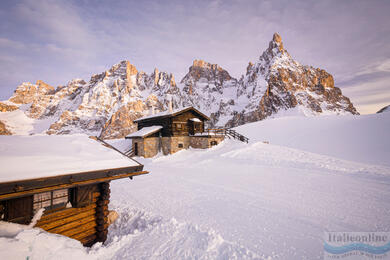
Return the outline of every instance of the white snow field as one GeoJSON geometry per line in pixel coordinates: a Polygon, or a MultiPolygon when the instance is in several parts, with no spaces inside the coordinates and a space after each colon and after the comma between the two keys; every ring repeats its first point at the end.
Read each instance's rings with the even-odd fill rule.
{"type": "MultiPolygon", "coordinates": [[[[292,117],[272,119],[237,127],[239,132],[247,135],[251,140],[249,144],[228,140],[208,150],[185,150],[169,156],[160,156],[150,159],[137,158],[150,173],[130,181],[125,179],[111,182],[111,197],[110,208],[117,211],[121,217],[109,228],[108,240],[103,244],[97,244],[90,249],[83,248],[77,241],[25,227],[21,229],[6,223],[0,223],[0,259],[26,259],[26,255],[33,259],[67,259],[71,258],[112,259],[322,259],[324,231],[390,231],[390,174],[389,153],[390,113],[380,115],[356,116],[292,117]],[[266,145],[262,140],[271,142],[266,145]]],[[[127,140],[111,141],[123,149],[127,148],[127,140]]]]}

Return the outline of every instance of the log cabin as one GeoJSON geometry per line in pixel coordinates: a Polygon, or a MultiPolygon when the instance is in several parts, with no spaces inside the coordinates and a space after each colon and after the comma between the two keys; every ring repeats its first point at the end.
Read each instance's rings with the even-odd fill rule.
{"type": "Polygon", "coordinates": [[[45,231],[62,235],[78,240],[85,246],[90,246],[97,242],[103,242],[107,239],[110,190],[110,182],[122,178],[132,178],[149,172],[143,171],[143,165],[128,157],[102,145],[98,142],[85,136],[0,136],[1,149],[0,150],[0,200],[0,220],[22,224],[29,224],[34,216],[40,209],[44,209],[44,213],[35,226],[41,228],[45,231]]]}
{"type": "Polygon", "coordinates": [[[137,125],[137,131],[124,138],[132,140],[132,146],[128,152],[135,156],[142,156],[147,158],[152,157],[161,152],[165,155],[174,153],[183,149],[187,149],[190,147],[202,149],[206,149],[219,143],[226,137],[222,132],[211,132],[205,129],[205,122],[211,119],[203,113],[193,107],[187,107],[179,110],[163,112],[138,119],[134,121],[137,125]]]}

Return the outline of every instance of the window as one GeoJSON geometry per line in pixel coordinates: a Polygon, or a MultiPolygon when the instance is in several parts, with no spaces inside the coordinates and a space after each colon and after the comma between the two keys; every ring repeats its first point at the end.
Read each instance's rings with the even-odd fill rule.
{"type": "Polygon", "coordinates": [[[195,131],[200,132],[202,129],[202,123],[198,122],[196,122],[195,121],[194,126],[195,131]]]}
{"type": "Polygon", "coordinates": [[[218,145],[218,142],[214,140],[215,141],[211,141],[210,144],[212,146],[218,145]]]}
{"type": "Polygon", "coordinates": [[[178,148],[183,148],[183,146],[184,148],[183,143],[178,143],[178,148]]]}
{"type": "Polygon", "coordinates": [[[178,130],[182,130],[182,124],[180,123],[176,123],[176,129],[178,130]]]}
{"type": "Polygon", "coordinates": [[[67,207],[66,206],[69,201],[69,189],[60,189],[62,190],[58,190],[34,194],[33,199],[33,207],[34,213],[40,209],[40,208],[44,208],[47,210],[63,207],[67,207]]]}

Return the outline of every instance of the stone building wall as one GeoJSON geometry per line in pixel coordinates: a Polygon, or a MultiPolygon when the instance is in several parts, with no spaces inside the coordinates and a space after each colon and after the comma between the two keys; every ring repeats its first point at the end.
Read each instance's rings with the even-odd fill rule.
{"type": "Polygon", "coordinates": [[[153,157],[158,154],[159,150],[160,142],[159,137],[148,137],[144,139],[144,157],[147,158],[153,157]]]}
{"type": "Polygon", "coordinates": [[[212,143],[213,141],[217,143],[215,144],[218,144],[224,140],[224,136],[192,136],[190,140],[190,146],[194,148],[202,149],[206,149],[212,147],[212,143]]]}
{"type": "Polygon", "coordinates": [[[160,142],[160,137],[134,138],[132,142],[133,152],[135,149],[135,143],[139,144],[138,145],[138,156],[142,156],[146,158],[153,157],[158,154],[160,145],[162,151],[164,155],[172,154],[177,152],[183,149],[187,149],[191,147],[199,149],[206,149],[211,147],[214,140],[218,144],[224,140],[224,136],[175,136],[173,137],[162,137],[160,142]],[[178,147],[180,143],[183,147],[178,147]]]}
{"type": "Polygon", "coordinates": [[[188,149],[190,146],[190,137],[188,136],[176,136],[172,137],[166,137],[170,139],[170,149],[169,153],[175,153],[183,149],[188,149]],[[182,144],[182,146],[180,149],[179,144],[182,144]]]}

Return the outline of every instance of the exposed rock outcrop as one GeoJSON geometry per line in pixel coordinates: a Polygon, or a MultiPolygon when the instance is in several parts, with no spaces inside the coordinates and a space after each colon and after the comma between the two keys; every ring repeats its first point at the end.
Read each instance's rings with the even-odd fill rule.
{"type": "Polygon", "coordinates": [[[7,103],[0,102],[0,112],[9,112],[14,111],[18,109],[18,106],[6,104],[7,103]]]}
{"type": "Polygon", "coordinates": [[[9,130],[7,128],[4,122],[0,121],[0,135],[12,135],[12,132],[9,130]]]}
{"type": "Polygon", "coordinates": [[[229,127],[235,126],[264,119],[282,110],[286,110],[297,107],[305,114],[317,114],[324,113],[341,114],[346,113],[359,114],[347,97],[343,96],[341,90],[334,86],[334,80],[332,76],[324,70],[301,65],[293,59],[288,52],[284,49],[281,37],[275,33],[272,40],[269,44],[268,49],[263,53],[255,64],[249,64],[247,68],[247,73],[239,82],[240,88],[238,93],[238,97],[243,96],[249,99],[246,106],[242,111],[238,111],[226,125],[229,127]]]}
{"type": "Polygon", "coordinates": [[[54,88],[40,80],[36,84],[24,83],[17,87],[12,97],[5,103],[0,103],[0,111],[11,111],[17,109],[20,104],[24,104],[23,111],[28,117],[36,119],[49,119],[53,122],[45,133],[55,134],[86,133],[90,135],[97,135],[103,138],[121,138],[134,131],[136,127],[133,121],[139,117],[167,110],[171,102],[173,109],[191,105],[210,115],[209,126],[230,127],[267,118],[285,110],[297,109],[303,113],[312,115],[323,114],[341,114],[346,113],[357,114],[356,110],[348,98],[344,96],[339,88],[335,87],[333,77],[324,70],[302,65],[293,59],[284,47],[281,36],[275,33],[271,42],[256,62],[249,62],[246,72],[239,80],[235,79],[224,69],[218,65],[195,59],[188,72],[177,85],[171,73],[161,72],[157,68],[150,74],[140,71],[128,61],[121,61],[102,73],[93,75],[88,82],[77,78],[66,85],[54,88]]]}

